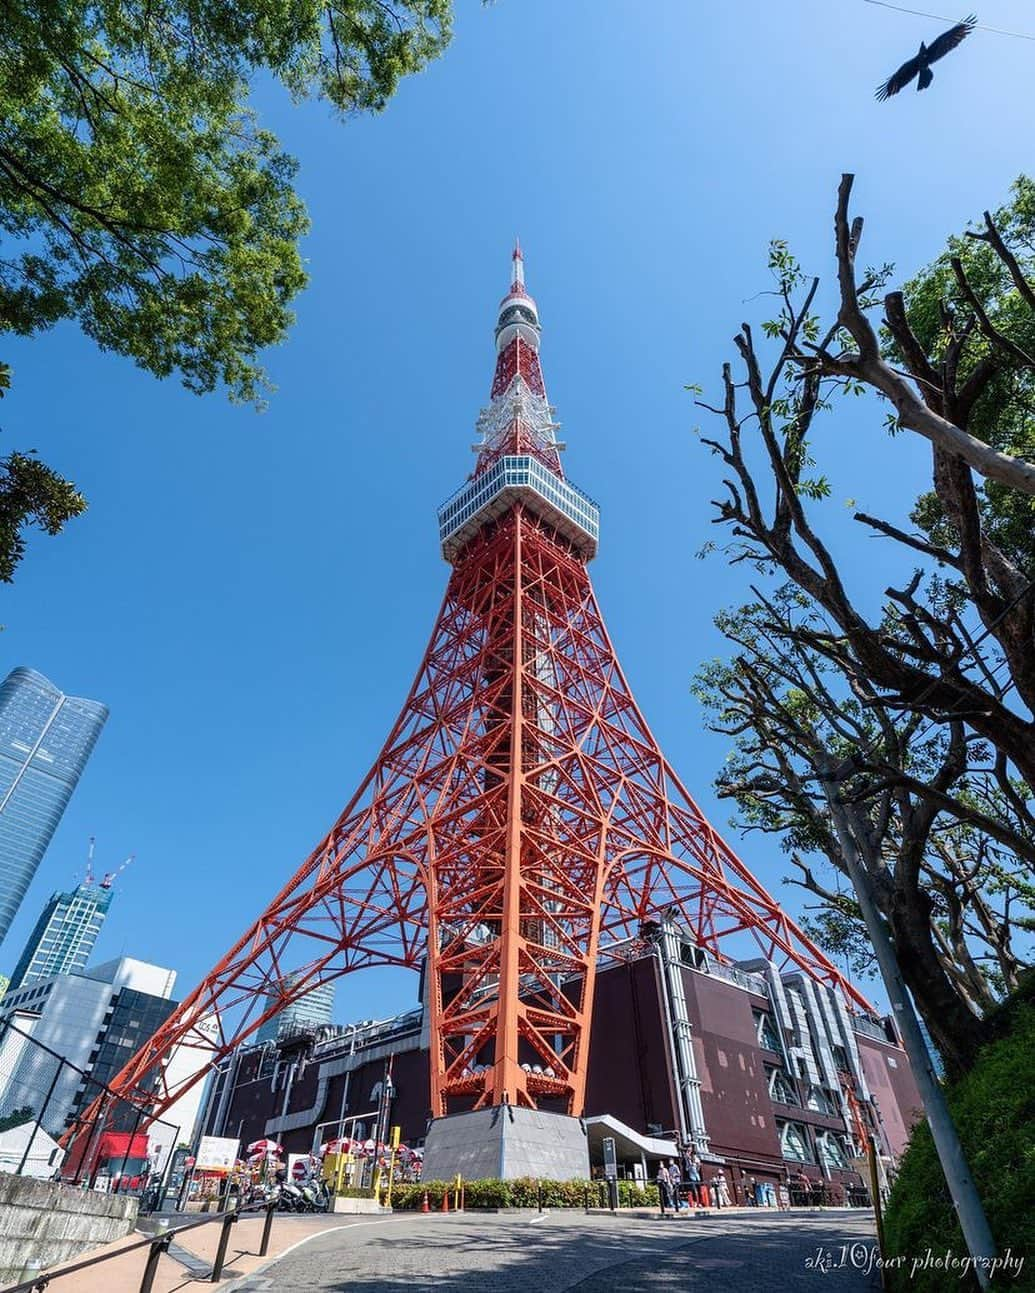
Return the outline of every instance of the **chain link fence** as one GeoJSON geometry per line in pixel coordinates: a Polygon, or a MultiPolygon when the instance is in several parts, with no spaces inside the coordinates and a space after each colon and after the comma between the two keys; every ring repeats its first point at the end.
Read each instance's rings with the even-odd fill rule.
{"type": "Polygon", "coordinates": [[[17,1174],[61,1180],[86,1188],[154,1197],[161,1194],[164,1175],[173,1158],[181,1129],[163,1120],[149,1120],[147,1110],[120,1097],[110,1087],[36,1039],[10,1019],[0,1022],[0,1170],[17,1174]],[[99,1095],[98,1111],[88,1122],[83,1115],[99,1095]],[[67,1132],[72,1134],[67,1151],[58,1143],[67,1132]]]}

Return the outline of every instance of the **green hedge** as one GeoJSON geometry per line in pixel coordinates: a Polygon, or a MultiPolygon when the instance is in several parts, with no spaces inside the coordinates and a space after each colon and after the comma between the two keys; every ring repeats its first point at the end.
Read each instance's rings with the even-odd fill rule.
{"type": "MultiPolygon", "coordinates": [[[[489,1179],[464,1181],[464,1203],[466,1209],[493,1208],[537,1208],[541,1189],[543,1206],[550,1208],[580,1208],[585,1206],[588,1187],[590,1207],[607,1206],[604,1182],[582,1180],[558,1181],[521,1178],[509,1181],[489,1179]]],[[[426,1191],[431,1210],[440,1210],[444,1192],[449,1191],[451,1208],[453,1201],[453,1184],[439,1181],[430,1181],[417,1184],[396,1185],[392,1192],[392,1207],[401,1210],[416,1210],[420,1208],[426,1191]]],[[[618,1181],[619,1205],[623,1207],[658,1207],[657,1187],[651,1183],[641,1186],[631,1181],[618,1181]]]]}
{"type": "MultiPolygon", "coordinates": [[[[1020,1274],[1001,1273],[993,1287],[1019,1291],[1035,1289],[1035,1005],[1017,999],[1003,1013],[1005,1036],[985,1047],[973,1069],[945,1092],[1000,1255],[1009,1249],[1014,1257],[1026,1258],[1020,1274]]],[[[939,1293],[946,1288],[970,1291],[979,1287],[970,1272],[960,1280],[958,1271],[913,1266],[930,1251],[932,1258],[967,1254],[927,1124],[918,1124],[902,1161],[886,1212],[886,1236],[889,1255],[902,1259],[903,1265],[890,1270],[889,1288],[914,1293],[939,1293]]]]}

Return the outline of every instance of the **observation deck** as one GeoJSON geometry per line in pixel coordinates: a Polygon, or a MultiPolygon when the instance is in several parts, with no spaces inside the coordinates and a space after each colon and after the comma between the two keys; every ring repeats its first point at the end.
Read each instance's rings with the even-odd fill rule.
{"type": "Polygon", "coordinates": [[[519,502],[540,517],[566,540],[588,561],[596,555],[599,533],[599,508],[587,495],[551,471],[530,455],[512,455],[500,457],[489,470],[467,482],[438,509],[438,517],[443,556],[450,562],[485,523],[501,515],[519,502]]]}

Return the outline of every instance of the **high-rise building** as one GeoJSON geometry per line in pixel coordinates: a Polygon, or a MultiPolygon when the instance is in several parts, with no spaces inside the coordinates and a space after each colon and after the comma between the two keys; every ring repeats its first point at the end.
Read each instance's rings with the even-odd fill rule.
{"type": "Polygon", "coordinates": [[[0,1073],[0,1117],[27,1106],[43,1116],[43,1126],[50,1135],[62,1135],[71,1119],[121,1067],[125,1057],[148,1041],[177,1004],[171,998],[176,972],[129,958],[119,958],[83,973],[62,974],[41,982],[28,983],[8,993],[0,1009],[0,1037],[9,1052],[0,1073]]]}
{"type": "Polygon", "coordinates": [[[4,938],[29,886],[107,718],[108,708],[99,702],[66,695],[40,673],[20,666],[11,672],[0,686],[0,941],[4,938]]]}
{"type": "Polygon", "coordinates": [[[98,884],[90,876],[73,890],[55,892],[44,908],[24,948],[11,978],[10,990],[14,991],[25,984],[84,970],[91,955],[111,902],[113,891],[108,877],[98,884]]]}
{"type": "MultiPolygon", "coordinates": [[[[256,1034],[257,1041],[262,1042],[281,1039],[305,1029],[332,1023],[334,999],[334,983],[325,983],[314,988],[290,1004],[263,1024],[256,1034]]],[[[267,1007],[275,1006],[282,993],[273,991],[267,995],[267,1007]]],[[[290,990],[297,980],[294,975],[286,975],[282,981],[285,989],[290,990]]]]}

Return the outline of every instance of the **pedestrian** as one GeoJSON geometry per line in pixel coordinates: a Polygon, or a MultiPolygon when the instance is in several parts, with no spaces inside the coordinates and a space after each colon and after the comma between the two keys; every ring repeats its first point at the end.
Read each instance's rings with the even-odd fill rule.
{"type": "Polygon", "coordinates": [[[688,1196],[695,1206],[701,1206],[701,1160],[695,1148],[690,1151],[687,1158],[686,1169],[686,1175],[688,1191],[688,1196]]]}
{"type": "Polygon", "coordinates": [[[671,1183],[666,1165],[663,1160],[659,1164],[655,1178],[658,1190],[660,1209],[663,1216],[667,1207],[672,1207],[671,1183]]]}
{"type": "Polygon", "coordinates": [[[671,1186],[676,1211],[689,1210],[689,1205],[682,1197],[682,1179],[679,1164],[674,1160],[669,1160],[668,1167],[668,1174],[671,1186]]]}
{"type": "Polygon", "coordinates": [[[745,1201],[750,1206],[756,1206],[757,1201],[756,1196],[756,1192],[757,1182],[755,1177],[750,1175],[746,1177],[744,1188],[745,1192],[745,1201]]]}
{"type": "Polygon", "coordinates": [[[724,1171],[720,1169],[713,1181],[713,1185],[716,1191],[716,1207],[731,1207],[731,1201],[728,1184],[724,1171]]]}

